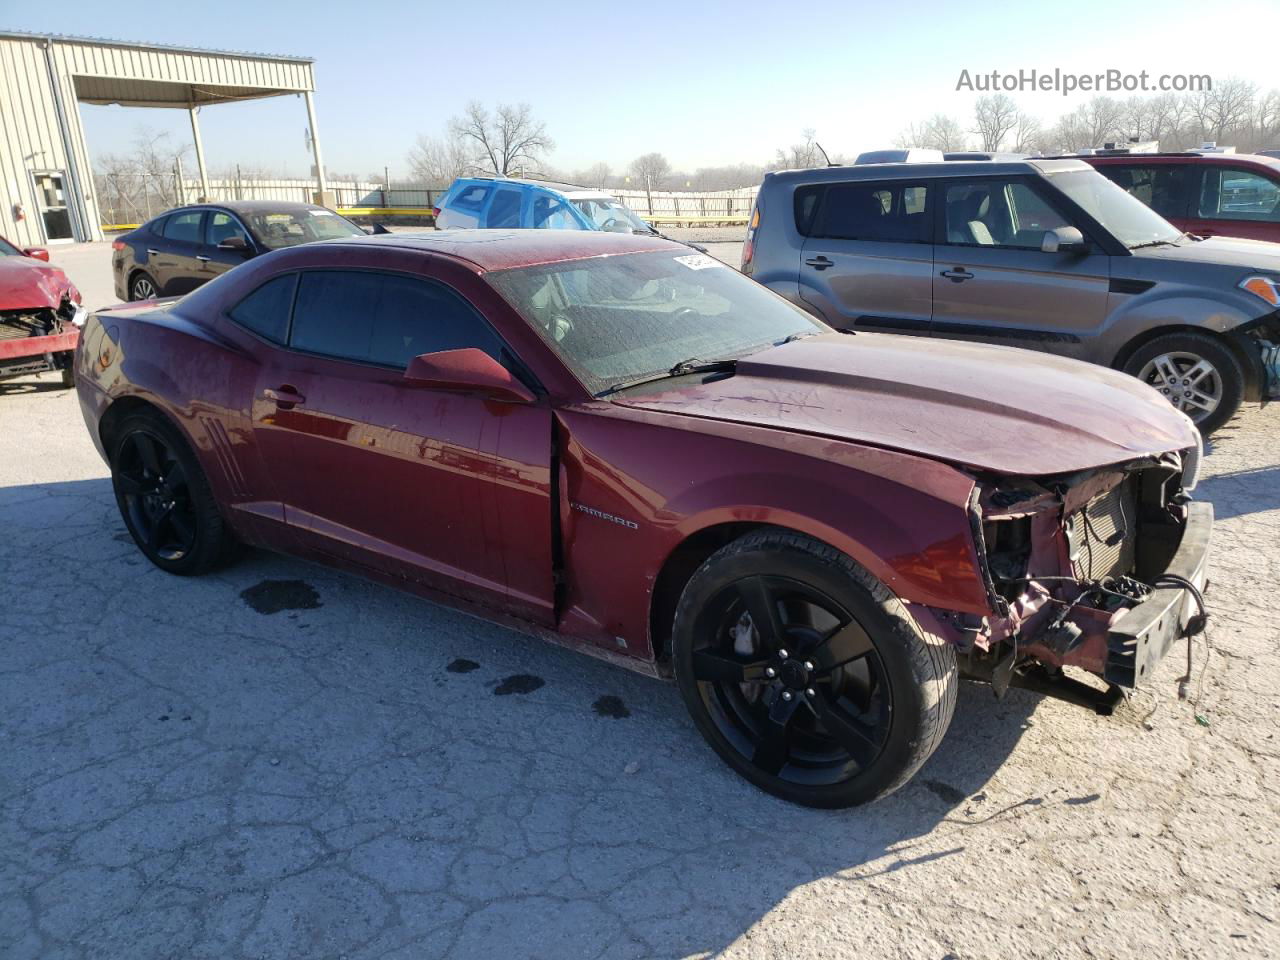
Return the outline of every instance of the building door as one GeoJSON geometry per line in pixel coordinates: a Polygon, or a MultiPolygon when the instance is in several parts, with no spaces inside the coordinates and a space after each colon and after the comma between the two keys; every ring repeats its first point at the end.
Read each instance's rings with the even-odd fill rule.
{"type": "Polygon", "coordinates": [[[42,220],[45,239],[46,243],[72,242],[76,239],[73,227],[67,195],[66,174],[62,171],[35,171],[33,175],[37,205],[42,220]]]}

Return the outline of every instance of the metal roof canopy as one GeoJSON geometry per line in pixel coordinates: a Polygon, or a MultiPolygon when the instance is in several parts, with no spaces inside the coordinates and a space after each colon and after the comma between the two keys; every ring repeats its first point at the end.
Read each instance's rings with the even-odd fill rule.
{"type": "Polygon", "coordinates": [[[209,195],[203,148],[197,117],[199,107],[295,94],[305,98],[319,190],[326,190],[312,98],[314,83],[311,58],[216,50],[85,37],[0,31],[0,36],[41,41],[56,52],[57,72],[71,81],[77,101],[91,104],[159,108],[181,108],[189,111],[204,195],[209,195]]]}

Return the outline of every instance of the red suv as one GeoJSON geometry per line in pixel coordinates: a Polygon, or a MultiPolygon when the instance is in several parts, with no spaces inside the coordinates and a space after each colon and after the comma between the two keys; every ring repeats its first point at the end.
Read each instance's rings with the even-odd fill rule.
{"type": "Polygon", "coordinates": [[[1081,157],[1104,175],[1182,229],[1198,236],[1226,236],[1280,242],[1280,158],[1257,155],[1181,153],[1173,154],[1133,154],[1081,157]]]}

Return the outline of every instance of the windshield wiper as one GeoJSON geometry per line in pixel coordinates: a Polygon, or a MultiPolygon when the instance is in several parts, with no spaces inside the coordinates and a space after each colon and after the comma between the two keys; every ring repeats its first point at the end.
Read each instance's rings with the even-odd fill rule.
{"type": "Polygon", "coordinates": [[[724,359],[702,360],[695,357],[680,361],[672,366],[667,372],[649,375],[632,380],[619,382],[610,386],[595,396],[602,397],[630,388],[653,382],[696,373],[713,372],[734,372],[738,360],[728,358],[724,359]]]}
{"type": "Polygon", "coordinates": [[[1137,244],[1129,247],[1128,249],[1133,250],[1153,247],[1165,245],[1178,246],[1178,241],[1166,239],[1158,239],[1137,244]]]}

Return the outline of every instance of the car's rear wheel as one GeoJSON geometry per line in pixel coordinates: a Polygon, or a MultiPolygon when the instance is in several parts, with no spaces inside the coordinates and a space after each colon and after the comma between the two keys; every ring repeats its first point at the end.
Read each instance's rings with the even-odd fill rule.
{"type": "Polygon", "coordinates": [[[139,272],[131,279],[129,287],[129,301],[137,301],[153,299],[159,295],[156,285],[149,275],[143,272],[139,272]]]}
{"type": "Polygon", "coordinates": [[[1156,389],[1178,409],[1186,413],[1206,436],[1225,424],[1237,411],[1243,399],[1245,384],[1244,370],[1231,348],[1209,334],[1175,333],[1160,336],[1139,348],[1126,362],[1124,370],[1156,389]]]}
{"type": "Polygon", "coordinates": [[[748,534],[711,556],[689,581],[677,609],[671,651],[679,689],[700,731],[721,758],[752,783],[786,800],[815,807],[845,807],[880,798],[905,783],[933,752],[950,723],[956,699],[957,672],[954,648],[923,630],[888,589],[843,553],[805,536],[777,530],[748,534]]]}
{"type": "Polygon", "coordinates": [[[185,576],[205,573],[220,565],[234,551],[235,539],[226,527],[203,471],[180,432],[159,414],[142,412],[128,416],[114,433],[111,462],[113,487],[121,514],[134,541],[151,562],[167,572],[185,576]]]}

